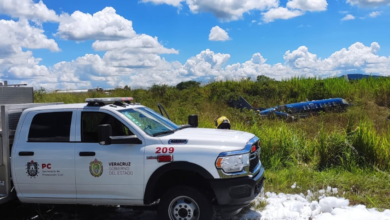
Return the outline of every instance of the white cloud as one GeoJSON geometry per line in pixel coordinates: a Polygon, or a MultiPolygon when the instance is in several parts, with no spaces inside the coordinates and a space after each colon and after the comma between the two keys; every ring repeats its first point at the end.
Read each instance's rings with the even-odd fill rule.
{"type": "Polygon", "coordinates": [[[315,54],[310,53],[307,47],[306,46],[302,46],[298,48],[298,49],[291,52],[287,51],[284,56],[285,64],[290,67],[294,69],[313,69],[319,67],[321,68],[318,70],[323,70],[323,65],[321,65],[321,60],[319,60],[315,54]]]}
{"type": "Polygon", "coordinates": [[[372,12],[368,15],[373,18],[378,16],[382,13],[379,11],[375,11],[373,12],[372,12]]]}
{"type": "Polygon", "coordinates": [[[232,21],[241,19],[245,13],[250,13],[253,11],[260,11],[262,14],[267,16],[266,20],[272,21],[276,19],[290,19],[302,15],[307,11],[326,11],[328,5],[327,0],[288,0],[286,7],[279,7],[280,1],[278,0],[236,0],[238,1],[230,0],[141,0],[142,3],[151,2],[157,4],[167,4],[181,8],[183,2],[185,2],[191,11],[191,12],[196,13],[204,12],[213,14],[222,21],[232,21]]]}
{"type": "MultiPolygon", "coordinates": [[[[68,62],[61,62],[54,65],[50,70],[50,76],[56,79],[55,88],[70,89],[83,89],[95,87],[114,88],[119,86],[130,85],[133,87],[141,86],[146,87],[153,84],[179,82],[183,78],[179,78],[175,73],[174,63],[169,63],[156,54],[126,53],[114,50],[106,52],[103,57],[95,54],[87,54],[72,61],[68,62]]],[[[40,78],[39,83],[44,83],[40,78]]]]}
{"type": "Polygon", "coordinates": [[[111,40],[122,39],[131,37],[135,36],[135,32],[132,26],[132,22],[128,20],[117,14],[114,8],[110,7],[106,7],[101,11],[97,12],[92,15],[88,13],[84,13],[79,11],[75,11],[72,15],[66,15],[68,14],[61,15],[61,21],[56,34],[57,35],[64,39],[79,41],[88,40],[111,40]]]}
{"type": "MultiPolygon", "coordinates": [[[[65,82],[69,85],[84,83],[87,87],[82,88],[89,88],[98,86],[105,88],[114,88],[118,86],[130,85],[132,87],[147,87],[153,84],[165,83],[169,84],[178,83],[183,79],[175,68],[175,66],[182,66],[175,63],[177,62],[169,63],[157,55],[153,54],[122,54],[115,51],[109,51],[102,58],[98,55],[88,54],[73,61],[69,62],[62,62],[56,65],[51,69],[53,74],[57,76],[59,82],[65,82]],[[68,77],[62,79],[64,76],[64,71],[68,77]],[[89,86],[86,82],[90,82],[89,86]]],[[[58,88],[63,87],[60,84],[58,88]]]]}
{"type": "Polygon", "coordinates": [[[327,7],[328,4],[326,0],[289,0],[287,4],[287,7],[293,9],[298,9],[304,11],[324,11],[328,8],[327,7]]]}
{"type": "MultiPolygon", "coordinates": [[[[92,46],[95,50],[102,51],[107,51],[99,63],[103,62],[105,66],[109,66],[117,68],[128,68],[126,69],[122,69],[123,73],[128,73],[129,69],[134,68],[149,68],[153,67],[155,68],[160,65],[163,61],[158,54],[178,54],[178,51],[174,49],[170,49],[166,48],[159,43],[156,36],[155,38],[148,35],[143,34],[129,39],[114,41],[98,41],[94,42],[92,46]]],[[[119,71],[111,71],[114,73],[119,71]]]]}
{"type": "Polygon", "coordinates": [[[344,21],[349,20],[354,20],[355,18],[353,15],[349,14],[348,14],[340,20],[344,21]]]}
{"type": "MultiPolygon", "coordinates": [[[[149,69],[153,69],[153,73],[161,72],[161,75],[148,77],[143,81],[156,82],[167,79],[164,75],[175,67],[157,54],[177,54],[178,50],[166,48],[158,42],[157,38],[145,34],[137,35],[133,29],[131,22],[117,15],[112,8],[107,8],[92,15],[76,12],[71,15],[61,15],[61,24],[58,33],[64,38],[76,40],[97,39],[92,45],[95,50],[107,52],[102,56],[94,54],[88,54],[69,62],[60,62],[51,67],[47,67],[38,63],[42,60],[34,57],[31,51],[24,52],[21,48],[33,49],[46,48],[52,51],[60,51],[55,41],[46,37],[42,29],[30,26],[27,20],[20,20],[20,22],[0,20],[0,29],[5,31],[0,32],[0,76],[10,80],[27,81],[29,85],[36,87],[44,86],[48,89],[63,88],[70,89],[83,87],[91,88],[91,86],[114,87],[130,80],[133,74],[138,73],[148,74],[149,69]],[[94,23],[88,27],[87,23],[94,23]]],[[[169,78],[172,82],[178,80],[174,76],[169,78]]],[[[140,82],[138,85],[147,85],[140,82]]]]}
{"type": "Polygon", "coordinates": [[[44,35],[44,30],[39,28],[30,26],[27,20],[22,19],[17,22],[10,20],[0,20],[0,47],[4,53],[5,48],[18,47],[22,47],[30,49],[39,49],[46,48],[52,51],[59,51],[57,43],[52,39],[47,39],[46,35],[44,35]]]}
{"type": "Polygon", "coordinates": [[[174,49],[168,49],[162,46],[158,41],[157,37],[152,37],[148,35],[142,34],[129,39],[120,40],[116,41],[97,41],[92,44],[92,46],[95,50],[102,51],[106,51],[117,50],[129,52],[134,53],[139,53],[170,54],[176,54],[179,52],[174,49]]]}
{"type": "Polygon", "coordinates": [[[347,0],[347,4],[348,3],[352,5],[356,5],[360,7],[375,7],[385,5],[390,5],[390,0],[347,0]]]}
{"type": "Polygon", "coordinates": [[[202,76],[213,75],[213,72],[217,72],[224,69],[220,68],[230,59],[230,55],[228,54],[215,53],[213,52],[208,49],[193,57],[191,58],[186,61],[182,68],[185,70],[186,74],[194,75],[200,77],[198,76],[202,76]]]}
{"type": "Polygon", "coordinates": [[[98,55],[88,54],[73,61],[59,63],[50,69],[51,75],[55,76],[57,88],[68,88],[82,85],[88,88],[99,86],[107,88],[128,85],[135,87],[148,87],[154,84],[162,84],[175,85],[181,81],[194,80],[208,82],[212,80],[223,80],[227,79],[234,80],[250,77],[254,79],[259,75],[265,75],[279,80],[296,76],[312,77],[316,76],[325,77],[336,76],[342,73],[347,69],[349,71],[367,73],[378,73],[382,75],[390,75],[390,57],[378,56],[377,53],[380,48],[379,43],[373,42],[369,47],[359,42],[335,52],[327,58],[321,59],[315,54],[310,52],[306,46],[302,46],[292,51],[288,51],[283,55],[284,63],[268,64],[266,59],[260,53],[256,53],[246,62],[227,65],[231,55],[227,54],[216,53],[207,49],[190,58],[183,64],[176,62],[168,62],[156,54],[119,54],[115,51],[109,51],[102,58],[98,55]]]}
{"type": "MultiPolygon", "coordinates": [[[[13,46],[12,49],[13,49],[12,53],[9,53],[4,56],[0,57],[0,76],[8,78],[12,80],[22,80],[28,78],[41,77],[45,77],[49,75],[48,67],[38,64],[42,59],[32,57],[32,51],[23,52],[21,47],[13,46]]],[[[4,48],[0,48],[1,50],[4,48]]]]}
{"type": "Polygon", "coordinates": [[[242,18],[243,14],[251,11],[252,10],[261,10],[259,11],[267,10],[270,8],[276,7],[280,4],[278,0],[242,0],[238,1],[226,0],[186,0],[187,4],[192,12],[197,13],[201,11],[204,12],[210,12],[220,19],[229,21],[233,20],[237,20],[242,18]]]}
{"type": "Polygon", "coordinates": [[[170,5],[181,8],[181,2],[185,0],[141,0],[140,2],[146,3],[150,2],[156,4],[166,4],[170,5]]]}
{"type": "Polygon", "coordinates": [[[27,20],[23,19],[16,22],[11,20],[0,20],[0,43],[0,75],[5,76],[11,79],[20,79],[41,76],[45,76],[49,74],[49,72],[46,66],[38,65],[41,59],[33,57],[32,52],[30,51],[23,51],[23,48],[30,49],[48,49],[52,51],[58,51],[60,50],[56,42],[52,39],[47,39],[47,38],[42,29],[30,26],[27,20]]]}
{"type": "Polygon", "coordinates": [[[180,8],[181,4],[180,3],[185,1],[188,6],[193,13],[206,12],[212,13],[218,18],[222,20],[227,21],[238,20],[242,18],[243,14],[248,13],[253,10],[263,11],[271,8],[278,7],[280,1],[276,0],[240,0],[236,1],[232,0],[174,0],[141,0],[141,2],[152,2],[158,4],[166,3],[165,4],[176,6],[180,8]]]}
{"type": "Polygon", "coordinates": [[[275,8],[268,11],[269,12],[262,13],[264,22],[267,23],[271,22],[277,19],[290,19],[295,17],[300,16],[304,14],[302,11],[298,10],[294,10],[290,11],[289,9],[281,7],[277,8],[275,8]]]}
{"type": "MultiPolygon", "coordinates": [[[[112,7],[107,7],[102,10],[92,15],[83,13],[78,11],[74,12],[71,16],[63,16],[57,34],[63,38],[77,41],[81,40],[96,39],[96,41],[92,44],[92,48],[97,51],[107,51],[102,58],[93,56],[96,63],[103,64],[97,69],[107,69],[102,66],[118,67],[129,68],[140,68],[153,67],[157,66],[156,61],[161,58],[156,54],[178,54],[178,50],[166,48],[158,42],[158,38],[144,34],[138,35],[133,29],[132,22],[118,15],[112,7]]],[[[80,63],[87,62],[89,66],[96,66],[87,61],[93,57],[89,56],[79,60],[80,63]]],[[[114,73],[118,71],[109,70],[114,73]]]]}
{"type": "MultiPolygon", "coordinates": [[[[133,29],[132,22],[118,15],[112,7],[107,7],[100,11],[92,15],[76,11],[70,16],[63,16],[57,34],[63,38],[77,41],[82,40],[95,39],[96,41],[92,44],[92,48],[97,51],[107,51],[103,57],[103,59],[98,56],[93,56],[94,60],[98,63],[106,66],[131,68],[148,67],[153,67],[157,65],[156,62],[160,57],[156,54],[178,54],[178,51],[172,48],[170,49],[166,48],[158,42],[158,38],[144,34],[138,35],[133,29]]],[[[90,65],[95,66],[86,60],[92,60],[90,55],[79,60],[81,63],[86,62],[90,65]]],[[[100,66],[99,69],[106,69],[100,66]]],[[[113,70],[111,72],[117,72],[113,70]]]]}
{"type": "Polygon", "coordinates": [[[227,32],[223,29],[218,26],[214,26],[210,31],[209,38],[210,41],[226,41],[230,39],[227,32]]]}
{"type": "Polygon", "coordinates": [[[266,23],[272,22],[277,19],[283,19],[285,20],[293,18],[304,15],[306,11],[323,11],[327,10],[327,5],[328,5],[326,0],[289,0],[286,5],[286,8],[284,7],[273,8],[266,12],[262,13],[263,17],[263,21],[266,23]]]}
{"type": "Polygon", "coordinates": [[[376,42],[374,42],[368,47],[361,43],[357,42],[349,47],[348,49],[344,48],[341,50],[334,53],[328,59],[325,59],[325,63],[329,61],[327,60],[331,60],[333,64],[333,68],[341,67],[354,68],[363,68],[372,67],[372,65],[376,65],[379,67],[385,65],[389,68],[390,57],[378,56],[377,53],[380,49],[380,45],[376,42]]]}
{"type": "Polygon", "coordinates": [[[284,58],[286,62],[286,65],[299,72],[312,72],[317,75],[326,76],[332,76],[342,72],[344,68],[350,70],[354,70],[361,71],[365,73],[378,73],[384,75],[390,75],[390,57],[381,57],[376,54],[380,48],[379,43],[373,42],[369,48],[358,41],[347,49],[345,48],[334,53],[329,57],[325,59],[319,59],[316,55],[309,52],[307,47],[303,46],[292,52],[288,51],[285,53],[284,58]]]}
{"type": "Polygon", "coordinates": [[[42,79],[36,79],[32,80],[31,84],[36,85],[40,84],[47,85],[54,82],[55,86],[50,86],[50,88],[64,88],[68,89],[84,87],[82,88],[89,88],[98,86],[108,88],[119,86],[123,86],[130,81],[134,80],[139,81],[136,85],[146,86],[145,82],[153,82],[157,83],[168,79],[173,82],[179,80],[174,77],[166,77],[165,74],[174,68],[172,64],[162,58],[157,54],[177,54],[178,50],[166,48],[158,42],[157,37],[153,37],[145,34],[138,35],[133,29],[132,22],[116,14],[113,8],[108,7],[92,15],[76,11],[71,16],[67,15],[61,15],[61,22],[57,34],[61,37],[66,39],[78,41],[92,39],[97,39],[92,45],[93,49],[99,51],[106,51],[102,57],[96,54],[87,54],[72,61],[68,62],[60,62],[49,69],[50,75],[50,83],[42,79]],[[152,75],[147,75],[152,71],[152,75]],[[145,78],[141,77],[145,73],[145,78]]]}
{"type": "Polygon", "coordinates": [[[162,58],[159,56],[155,54],[138,54],[124,53],[116,51],[109,51],[104,55],[103,60],[106,64],[113,67],[128,68],[149,68],[156,67],[162,62],[162,58]]]}
{"type": "Polygon", "coordinates": [[[2,0],[0,3],[0,14],[5,14],[9,15],[13,17],[30,19],[30,20],[47,22],[45,21],[56,21],[60,20],[54,10],[49,10],[45,4],[40,0],[37,4],[32,0],[2,0]]]}

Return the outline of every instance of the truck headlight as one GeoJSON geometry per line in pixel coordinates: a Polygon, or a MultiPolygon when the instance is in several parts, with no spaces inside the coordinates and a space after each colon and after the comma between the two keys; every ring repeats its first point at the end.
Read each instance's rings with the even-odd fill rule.
{"type": "Polygon", "coordinates": [[[224,172],[228,173],[239,172],[243,170],[244,168],[245,167],[249,165],[249,154],[242,154],[238,155],[235,155],[223,157],[218,157],[217,161],[216,162],[216,167],[223,170],[224,172]]]}

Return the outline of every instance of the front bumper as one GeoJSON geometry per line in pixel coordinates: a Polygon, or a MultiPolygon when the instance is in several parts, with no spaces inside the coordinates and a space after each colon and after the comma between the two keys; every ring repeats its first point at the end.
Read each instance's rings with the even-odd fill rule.
{"type": "Polygon", "coordinates": [[[244,177],[233,178],[223,179],[218,179],[210,180],[210,184],[214,191],[218,203],[216,206],[218,212],[224,217],[230,217],[239,213],[242,208],[250,204],[253,200],[260,192],[263,186],[264,176],[264,169],[261,164],[260,171],[256,176],[252,177],[248,176],[244,177]]]}

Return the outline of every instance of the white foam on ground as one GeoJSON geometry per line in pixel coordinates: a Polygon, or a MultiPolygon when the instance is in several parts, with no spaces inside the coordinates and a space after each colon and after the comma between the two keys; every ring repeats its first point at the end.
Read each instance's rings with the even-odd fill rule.
{"type": "Polygon", "coordinates": [[[260,195],[255,199],[255,203],[266,202],[266,207],[261,212],[253,209],[245,213],[241,213],[233,219],[246,220],[310,220],[344,220],[348,219],[359,220],[390,220],[390,210],[379,211],[375,209],[368,209],[363,205],[359,205],[349,206],[349,200],[341,197],[336,197],[338,192],[337,188],[326,187],[328,188],[313,193],[308,189],[306,196],[303,194],[288,194],[268,192],[260,195]]]}

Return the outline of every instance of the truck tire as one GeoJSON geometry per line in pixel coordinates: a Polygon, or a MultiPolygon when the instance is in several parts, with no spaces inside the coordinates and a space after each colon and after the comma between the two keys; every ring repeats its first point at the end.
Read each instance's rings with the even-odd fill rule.
{"type": "Polygon", "coordinates": [[[158,209],[158,213],[159,219],[166,220],[212,220],[214,215],[214,210],[210,200],[200,191],[194,188],[185,186],[178,186],[170,189],[163,195],[160,201],[158,209]]]}

